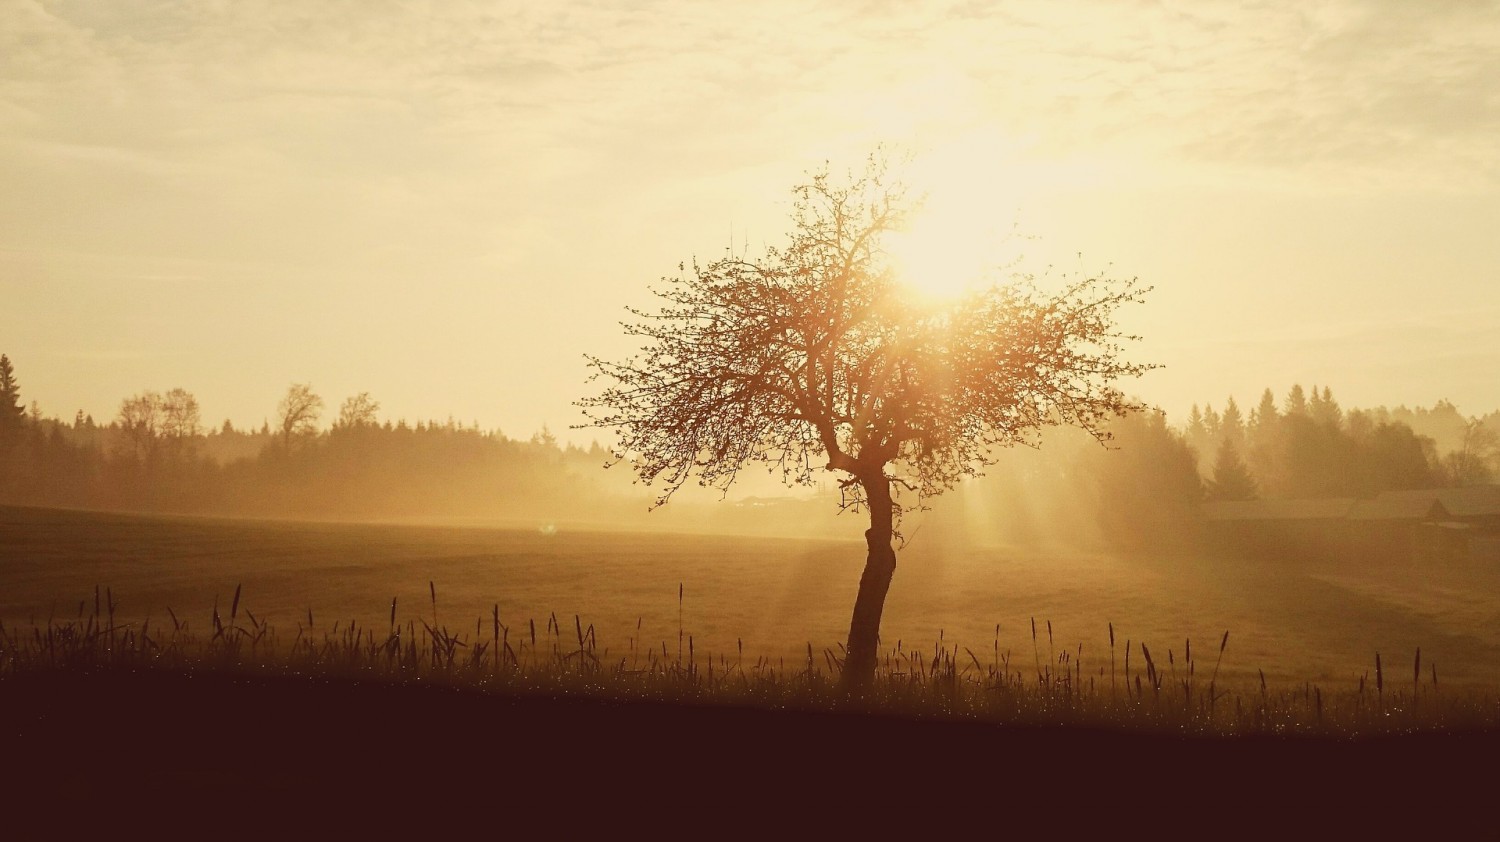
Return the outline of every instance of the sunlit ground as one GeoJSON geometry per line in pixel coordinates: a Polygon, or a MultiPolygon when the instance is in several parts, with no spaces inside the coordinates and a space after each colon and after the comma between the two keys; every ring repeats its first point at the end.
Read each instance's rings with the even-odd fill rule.
{"type": "MultiPolygon", "coordinates": [[[[438,624],[463,633],[498,604],[502,620],[519,636],[533,618],[541,630],[553,612],[571,629],[573,614],[596,626],[600,646],[624,654],[632,644],[676,649],[679,626],[678,586],[682,584],[681,627],[699,652],[744,657],[805,658],[808,643],[820,652],[843,641],[864,555],[857,542],[594,532],[235,522],[0,509],[0,618],[10,627],[90,611],[96,584],[111,589],[122,619],[168,623],[168,608],[200,630],[207,630],[216,597],[223,607],[240,584],[245,608],[290,631],[312,611],[319,629],[352,619],[385,628],[393,595],[402,618],[433,618],[428,582],[436,583],[438,624]]],[[[918,531],[901,558],[883,624],[885,644],[930,650],[941,639],[989,662],[997,650],[1021,670],[1081,649],[1084,676],[1109,668],[1108,622],[1114,624],[1120,666],[1126,641],[1146,643],[1165,671],[1191,638],[1198,670],[1210,664],[1224,630],[1231,632],[1223,674],[1248,680],[1264,669],[1268,680],[1353,687],[1380,651],[1392,675],[1421,647],[1425,674],[1435,663],[1440,682],[1500,685],[1500,614],[1494,573],[1436,575],[1430,571],[1310,573],[1288,567],[1199,558],[1124,560],[1110,557],[943,545],[931,531],[918,531]],[[1029,628],[1034,616],[1040,633],[1034,649],[1029,628]]]]}

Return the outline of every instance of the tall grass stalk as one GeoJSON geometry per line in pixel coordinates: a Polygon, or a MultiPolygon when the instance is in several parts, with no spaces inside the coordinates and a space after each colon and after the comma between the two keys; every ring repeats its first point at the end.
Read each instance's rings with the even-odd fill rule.
{"type": "MultiPolygon", "coordinates": [[[[899,640],[883,653],[872,692],[857,700],[837,694],[843,650],[806,643],[802,663],[789,668],[780,658],[746,655],[743,640],[736,640],[736,661],[708,652],[698,659],[695,638],[685,630],[681,612],[683,589],[679,588],[679,654],[672,659],[665,639],[658,647],[641,645],[642,621],[638,619],[628,655],[611,658],[594,625],[575,613],[573,633],[566,644],[556,615],[548,616],[544,641],[534,620],[527,620],[528,637],[514,650],[496,602],[487,625],[477,619],[471,633],[438,625],[434,583],[429,582],[432,617],[401,618],[399,600],[391,600],[383,637],[354,619],[319,628],[311,611],[285,639],[271,622],[250,609],[238,585],[225,616],[215,599],[210,630],[201,636],[170,609],[171,627],[123,622],[111,590],[98,589],[91,613],[84,601],[76,618],[20,626],[0,621],[0,681],[52,670],[110,669],[278,673],[445,684],[477,690],[512,693],[592,693],[610,697],[903,712],[912,715],[976,718],[999,722],[1185,730],[1209,733],[1308,732],[1348,734],[1500,724],[1500,702],[1493,693],[1460,690],[1439,695],[1436,667],[1429,658],[1431,684],[1420,706],[1422,653],[1414,654],[1412,703],[1384,698],[1383,659],[1376,655],[1374,710],[1364,703],[1365,675],[1341,688],[1306,682],[1273,686],[1262,668],[1254,671],[1258,684],[1225,685],[1222,669],[1229,633],[1222,635],[1206,695],[1194,692],[1191,640],[1184,641],[1184,675],[1175,670],[1175,653],[1168,664],[1184,692],[1160,693],[1164,677],[1146,641],[1139,641],[1145,675],[1131,672],[1131,639],[1124,643],[1125,694],[1117,695],[1115,629],[1107,625],[1111,652],[1109,691],[1084,679],[1083,641],[1062,650],[1046,668],[1039,659],[1039,629],[1031,622],[1036,682],[1017,671],[1000,643],[998,625],[988,661],[941,632],[931,650],[912,649],[899,640]]],[[[1049,623],[1049,654],[1056,642],[1049,623]]]]}

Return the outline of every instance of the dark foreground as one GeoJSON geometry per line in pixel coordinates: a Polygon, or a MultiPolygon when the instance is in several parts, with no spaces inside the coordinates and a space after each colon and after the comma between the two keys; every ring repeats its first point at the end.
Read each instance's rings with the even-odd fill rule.
{"type": "Polygon", "coordinates": [[[1492,732],[1405,735],[1346,740],[1322,738],[1212,738],[1060,728],[1026,728],[871,716],[558,698],[500,697],[470,691],[298,678],[93,672],[23,676],[0,681],[0,818],[6,839],[77,838],[107,830],[114,838],[279,839],[508,837],[536,833],[560,840],[606,835],[627,838],[847,837],[856,830],[874,831],[870,838],[947,836],[971,827],[1002,837],[1024,828],[1049,828],[1067,839],[1094,830],[1137,836],[1282,837],[1370,829],[1381,839],[1406,826],[1423,834],[1471,829],[1491,839],[1500,821],[1491,804],[1500,736],[1492,732]]]}

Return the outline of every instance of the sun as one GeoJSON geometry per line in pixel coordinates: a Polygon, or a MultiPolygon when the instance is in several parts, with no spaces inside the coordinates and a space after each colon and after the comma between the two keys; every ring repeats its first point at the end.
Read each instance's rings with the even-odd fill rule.
{"type": "Polygon", "coordinates": [[[914,161],[906,178],[919,205],[902,227],[887,234],[882,245],[898,281],[922,297],[939,303],[962,297],[966,292],[996,283],[1016,264],[1021,254],[1017,229],[1018,209],[1013,192],[1007,191],[994,159],[984,157],[985,150],[947,148],[914,161]]]}
{"type": "Polygon", "coordinates": [[[960,206],[939,210],[929,207],[922,208],[905,227],[889,234],[884,245],[896,278],[902,284],[923,297],[936,301],[954,300],[972,290],[996,281],[1001,268],[1002,259],[994,245],[997,233],[986,230],[982,220],[975,216],[982,208],[960,206]]]}

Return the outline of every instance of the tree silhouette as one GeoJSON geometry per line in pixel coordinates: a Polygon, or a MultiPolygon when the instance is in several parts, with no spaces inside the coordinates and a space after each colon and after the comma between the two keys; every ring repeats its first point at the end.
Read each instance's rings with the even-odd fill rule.
{"type": "Polygon", "coordinates": [[[1195,446],[1207,439],[1208,433],[1204,421],[1204,417],[1198,405],[1194,403],[1191,408],[1186,427],[1184,432],[1189,442],[1195,446]]]}
{"type": "Polygon", "coordinates": [[[25,412],[12,364],[7,355],[0,354],[0,495],[8,495],[11,489],[18,484],[22,458],[20,445],[24,434],[25,422],[25,412]]]}
{"type": "Polygon", "coordinates": [[[1209,499],[1221,501],[1235,501],[1250,500],[1256,497],[1256,483],[1248,467],[1231,438],[1226,437],[1221,442],[1214,461],[1212,478],[1208,484],[1208,493],[1209,499]]]}
{"type": "Polygon", "coordinates": [[[372,398],[368,392],[363,392],[345,399],[340,408],[336,426],[345,429],[358,428],[378,424],[376,414],[380,408],[380,404],[372,398]]]}
{"type": "Polygon", "coordinates": [[[1250,426],[1254,432],[1258,433],[1274,425],[1279,418],[1279,413],[1276,407],[1274,396],[1270,388],[1266,388],[1263,392],[1259,403],[1256,409],[1252,411],[1250,426]]]}
{"type": "Polygon", "coordinates": [[[200,410],[197,399],[190,393],[181,388],[175,388],[168,391],[161,399],[161,433],[173,458],[188,456],[192,444],[202,432],[200,410]]]}
{"type": "Polygon", "coordinates": [[[25,414],[25,408],[21,401],[18,383],[15,378],[13,366],[7,355],[0,354],[0,438],[8,439],[21,428],[25,414]]]}
{"type": "Polygon", "coordinates": [[[868,512],[867,558],[852,616],[843,673],[844,688],[857,691],[874,677],[881,615],[895,567],[900,514],[992,464],[996,448],[1035,443],[1042,428],[1073,423],[1105,441],[1104,421],[1144,407],[1113,386],[1152,367],[1121,360],[1123,339],[1112,320],[1118,306],[1142,300],[1146,288],[1096,275],[1068,281],[1058,293],[1044,294],[1027,275],[971,292],[949,307],[926,305],[896,279],[883,250],[883,238],[906,222],[912,206],[877,154],[862,173],[835,180],[825,168],[793,190],[792,230],[784,246],[768,248],[759,259],[730,255],[667,279],[654,292],[662,300],[659,311],[630,310],[637,318],[625,331],[643,341],[641,352],[619,363],[588,356],[593,375],[607,384],[598,395],[578,401],[590,424],[615,430],[617,459],[630,461],[642,479],[663,485],[658,506],[689,480],[727,490],[747,463],[769,463],[790,483],[812,484],[819,470],[839,473],[844,505],[868,512]]]}
{"type": "Polygon", "coordinates": [[[1193,521],[1203,497],[1203,487],[1198,468],[1198,456],[1184,436],[1167,426],[1163,412],[1151,411],[1134,414],[1109,426],[1119,445],[1118,449],[1091,448],[1080,462],[1081,473],[1092,479],[1093,505],[1103,537],[1113,546],[1127,552],[1164,549],[1191,537],[1186,527],[1193,521]]]}
{"type": "Polygon", "coordinates": [[[1344,423],[1343,411],[1333,396],[1330,387],[1324,386],[1320,394],[1314,389],[1313,396],[1309,401],[1309,411],[1315,421],[1327,427],[1338,428],[1344,423]]]}
{"type": "Polygon", "coordinates": [[[1221,416],[1214,410],[1211,404],[1206,404],[1203,415],[1203,425],[1208,443],[1213,443],[1218,441],[1222,438],[1223,432],[1221,416]]]}
{"type": "Polygon", "coordinates": [[[1283,415],[1288,416],[1305,415],[1308,411],[1308,404],[1305,392],[1300,384],[1294,384],[1289,391],[1285,401],[1283,415]]]}
{"type": "Polygon", "coordinates": [[[312,391],[310,384],[293,384],[278,405],[279,429],[282,435],[284,447],[289,450],[293,436],[314,432],[324,404],[322,398],[312,391]]]}
{"type": "MultiPolygon", "coordinates": [[[[1468,463],[1453,453],[1440,462],[1433,439],[1416,433],[1407,420],[1391,421],[1393,417],[1407,419],[1437,419],[1445,425],[1451,417],[1460,417],[1451,405],[1441,401],[1432,411],[1342,409],[1329,386],[1315,387],[1305,391],[1295,384],[1287,394],[1284,414],[1278,410],[1272,390],[1265,388],[1242,436],[1233,436],[1230,418],[1239,412],[1233,399],[1228,400],[1221,424],[1225,440],[1233,444],[1234,455],[1219,452],[1212,473],[1228,472],[1231,478],[1221,489],[1209,483],[1210,496],[1220,500],[1239,495],[1243,488],[1235,462],[1244,461],[1255,493],[1274,498],[1372,496],[1385,491],[1425,488],[1456,481],[1454,466],[1468,463]]],[[[1471,481],[1483,481],[1482,457],[1471,481]]],[[[1194,431],[1191,415],[1184,429],[1194,431]]]]}
{"type": "Polygon", "coordinates": [[[123,400],[116,421],[118,428],[124,432],[130,455],[144,463],[151,463],[155,461],[164,421],[164,408],[162,396],[155,391],[147,391],[123,400]]]}
{"type": "Polygon", "coordinates": [[[1500,454],[1500,435],[1488,427],[1478,418],[1471,418],[1466,424],[1460,446],[1444,458],[1442,466],[1447,482],[1452,485],[1461,486],[1489,483],[1493,476],[1492,464],[1500,454]]]}
{"type": "Polygon", "coordinates": [[[1276,460],[1278,427],[1281,417],[1276,405],[1275,396],[1270,388],[1266,388],[1262,393],[1258,406],[1252,410],[1247,432],[1247,447],[1244,455],[1254,474],[1260,478],[1262,485],[1276,486],[1276,460]]]}
{"type": "Polygon", "coordinates": [[[1244,417],[1235,400],[1232,396],[1227,399],[1220,423],[1220,438],[1232,442],[1236,449],[1243,447],[1246,437],[1246,429],[1244,417]]]}
{"type": "Polygon", "coordinates": [[[1390,490],[1431,488],[1442,481],[1435,445],[1430,438],[1418,435],[1405,423],[1374,423],[1366,412],[1353,411],[1348,414],[1350,436],[1355,446],[1355,458],[1351,467],[1357,484],[1351,491],[1364,497],[1390,490]]]}

